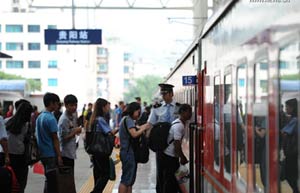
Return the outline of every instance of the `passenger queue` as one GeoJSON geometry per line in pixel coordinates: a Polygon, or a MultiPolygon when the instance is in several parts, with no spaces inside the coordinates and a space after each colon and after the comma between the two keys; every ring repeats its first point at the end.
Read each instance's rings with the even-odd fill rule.
{"type": "MultiPolygon", "coordinates": [[[[63,103],[65,108],[64,112],[58,113],[61,105],[60,99],[58,95],[54,93],[46,93],[43,98],[43,101],[45,109],[38,113],[36,108],[27,100],[21,99],[15,103],[16,113],[11,115],[11,117],[0,117],[1,124],[0,131],[1,147],[0,152],[0,161],[1,166],[0,185],[1,192],[25,192],[27,181],[29,162],[27,161],[29,152],[26,150],[29,145],[29,141],[24,140],[33,129],[36,140],[40,160],[44,168],[45,182],[43,191],[47,193],[57,193],[61,192],[61,185],[58,180],[58,168],[70,168],[70,192],[75,192],[74,176],[77,143],[78,143],[77,137],[82,133],[91,132],[92,127],[106,135],[119,136],[114,139],[114,146],[120,146],[120,158],[122,166],[122,174],[118,192],[123,193],[132,192],[138,168],[138,162],[135,156],[136,149],[134,145],[134,139],[142,135],[149,136],[152,126],[159,122],[176,122],[177,124],[171,127],[168,138],[169,144],[165,151],[160,152],[156,152],[157,176],[157,181],[156,192],[162,193],[173,192],[180,192],[178,183],[175,177],[175,173],[180,164],[186,164],[188,161],[181,148],[181,141],[184,135],[188,120],[191,118],[192,110],[190,106],[186,104],[180,105],[173,100],[173,86],[166,84],[160,84],[160,92],[164,101],[151,107],[142,108],[140,97],[135,98],[137,101],[126,104],[122,100],[113,112],[110,108],[110,102],[105,99],[98,98],[92,106],[91,102],[87,110],[83,109],[82,116],[77,116],[77,105],[78,101],[75,95],[70,94],[64,97],[63,103]],[[11,180],[12,173],[16,175],[16,180],[11,180]],[[111,128],[110,122],[114,122],[111,128]],[[9,171],[7,168],[13,168],[9,171]],[[110,120],[112,116],[113,121],[110,120]]],[[[110,154],[104,154],[101,152],[97,152],[90,155],[93,168],[94,184],[93,192],[102,192],[110,178],[110,154]]],[[[84,137],[85,146],[88,146],[89,141],[84,137]]]]}

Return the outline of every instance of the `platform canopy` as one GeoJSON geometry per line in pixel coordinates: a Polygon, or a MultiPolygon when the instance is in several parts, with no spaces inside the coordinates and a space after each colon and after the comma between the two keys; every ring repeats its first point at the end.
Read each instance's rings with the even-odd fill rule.
{"type": "Polygon", "coordinates": [[[289,92],[298,91],[299,93],[300,87],[300,80],[281,80],[280,83],[281,91],[289,92]]]}
{"type": "Polygon", "coordinates": [[[26,80],[0,80],[0,92],[3,91],[11,91],[24,92],[26,88],[26,80]]]}

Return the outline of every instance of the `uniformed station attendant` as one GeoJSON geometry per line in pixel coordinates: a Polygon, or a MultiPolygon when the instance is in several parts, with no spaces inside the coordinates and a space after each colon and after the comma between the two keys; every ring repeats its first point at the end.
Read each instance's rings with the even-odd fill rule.
{"type": "MultiPolygon", "coordinates": [[[[163,102],[159,104],[154,106],[151,110],[151,112],[149,116],[148,121],[151,125],[153,125],[159,122],[167,122],[172,123],[178,116],[177,111],[178,113],[179,104],[174,101],[173,98],[174,94],[173,93],[173,88],[174,86],[169,84],[165,84],[161,83],[163,84],[159,84],[160,89],[160,93],[162,96],[163,102]]],[[[156,177],[157,175],[156,188],[156,192],[158,193],[162,193],[161,187],[163,187],[159,184],[163,184],[162,179],[161,164],[160,166],[161,160],[161,156],[162,152],[157,152],[156,155],[156,160],[157,172],[156,177]]]]}

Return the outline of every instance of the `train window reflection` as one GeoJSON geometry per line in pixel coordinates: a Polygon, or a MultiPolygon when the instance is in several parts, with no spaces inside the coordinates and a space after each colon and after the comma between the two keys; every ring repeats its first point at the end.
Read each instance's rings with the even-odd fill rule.
{"type": "Polygon", "coordinates": [[[231,100],[232,82],[232,78],[231,74],[229,74],[225,76],[224,85],[224,105],[223,109],[224,121],[224,146],[223,152],[224,150],[224,168],[225,174],[228,173],[230,174],[231,172],[231,156],[232,158],[231,151],[232,147],[231,136],[232,127],[231,122],[232,113],[231,100]]]}
{"type": "Polygon", "coordinates": [[[267,176],[267,146],[266,142],[268,131],[268,103],[267,99],[268,87],[268,66],[267,60],[262,60],[255,64],[254,81],[255,81],[254,90],[254,100],[255,102],[253,106],[253,115],[254,149],[254,156],[255,164],[254,168],[255,178],[255,189],[259,192],[265,192],[267,176]]]}
{"type": "Polygon", "coordinates": [[[300,91],[300,71],[299,62],[300,46],[299,42],[296,41],[280,49],[279,58],[279,67],[280,95],[279,100],[280,104],[278,105],[279,109],[278,119],[279,121],[279,149],[278,153],[279,165],[279,170],[280,174],[278,180],[280,183],[280,187],[281,193],[288,193],[299,192],[299,183],[297,186],[297,180],[299,180],[299,170],[297,162],[299,160],[298,156],[299,152],[298,148],[299,146],[298,134],[299,124],[298,126],[299,120],[299,112],[298,107],[299,109],[300,91]]]}
{"type": "Polygon", "coordinates": [[[214,79],[214,161],[215,169],[219,171],[220,167],[219,168],[220,164],[220,76],[216,76],[214,79]]]}
{"type": "Polygon", "coordinates": [[[236,139],[237,149],[236,147],[237,153],[237,177],[245,186],[246,182],[247,171],[246,160],[247,160],[246,155],[247,155],[246,150],[246,134],[245,130],[247,109],[246,86],[247,85],[246,64],[241,64],[237,69],[237,79],[236,86],[237,90],[236,99],[236,139]]]}

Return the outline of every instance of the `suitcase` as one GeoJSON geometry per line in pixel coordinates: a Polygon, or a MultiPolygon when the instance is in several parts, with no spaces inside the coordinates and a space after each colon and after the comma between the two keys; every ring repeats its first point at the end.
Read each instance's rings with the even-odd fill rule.
{"type": "Polygon", "coordinates": [[[57,193],[76,193],[73,170],[72,168],[67,166],[62,166],[64,167],[60,167],[47,171],[48,178],[49,177],[54,180],[55,184],[54,185],[57,193]]]}

